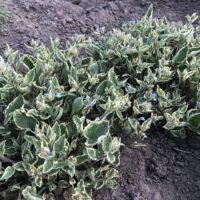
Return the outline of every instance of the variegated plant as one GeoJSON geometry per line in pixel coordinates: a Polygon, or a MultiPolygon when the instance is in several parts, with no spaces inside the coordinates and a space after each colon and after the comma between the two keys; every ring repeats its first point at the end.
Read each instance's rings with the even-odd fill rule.
{"type": "Polygon", "coordinates": [[[188,16],[188,24],[170,23],[165,19],[157,20],[152,18],[152,5],[144,17],[136,24],[132,23],[123,26],[121,30],[115,30],[106,36],[102,29],[97,34],[98,40],[87,39],[83,36],[77,36],[67,43],[66,49],[60,49],[58,40],[52,41],[49,48],[34,41],[29,48],[29,54],[20,54],[8,48],[5,54],[6,59],[0,58],[0,111],[1,115],[0,138],[0,199],[7,199],[48,200],[61,199],[89,200],[92,196],[92,189],[98,189],[104,187],[113,188],[117,187],[116,177],[119,175],[115,167],[119,165],[121,140],[117,135],[117,131],[125,131],[141,139],[146,138],[148,129],[153,125],[163,127],[176,136],[184,137],[192,132],[200,135],[200,44],[199,27],[193,27],[192,23],[197,19],[197,15],[188,16]]]}

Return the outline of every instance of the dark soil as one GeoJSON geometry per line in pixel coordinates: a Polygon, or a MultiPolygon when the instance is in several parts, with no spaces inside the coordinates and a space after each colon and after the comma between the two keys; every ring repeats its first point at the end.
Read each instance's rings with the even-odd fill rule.
{"type": "Polygon", "coordinates": [[[126,147],[122,147],[121,166],[119,167],[120,175],[119,181],[120,187],[115,191],[103,189],[94,193],[94,200],[200,200],[200,150],[195,150],[188,146],[187,141],[173,138],[166,133],[153,130],[148,134],[149,138],[141,144],[137,145],[144,145],[144,147],[134,147],[136,148],[127,147],[131,140],[128,136],[124,136],[126,147]]]}
{"type": "MultiPolygon", "coordinates": [[[[131,20],[137,20],[142,17],[150,3],[154,3],[154,17],[160,17],[165,16],[171,21],[185,20],[185,16],[194,12],[200,13],[200,0],[157,0],[153,1],[143,0],[56,0],[12,0],[7,7],[10,12],[10,17],[5,25],[1,28],[0,39],[0,53],[4,51],[7,43],[16,50],[24,51],[24,43],[29,44],[32,39],[44,42],[47,45],[49,41],[49,37],[59,37],[63,43],[72,36],[81,33],[91,35],[99,27],[105,26],[108,31],[125,23],[131,20]]],[[[165,133],[154,130],[149,133],[149,138],[142,143],[146,146],[136,148],[122,147],[121,166],[119,167],[120,175],[119,181],[120,185],[116,191],[112,191],[105,189],[95,192],[93,198],[95,200],[190,200],[200,200],[200,151],[192,148],[187,145],[187,141],[176,140],[165,133]]],[[[126,144],[131,140],[124,136],[124,143],[126,144]]]]}
{"type": "Polygon", "coordinates": [[[122,23],[124,23],[130,20],[136,20],[141,18],[144,14],[148,6],[153,2],[155,10],[154,15],[156,17],[163,17],[164,15],[171,21],[184,20],[186,15],[195,12],[200,13],[200,0],[156,0],[152,1],[148,0],[9,0],[8,11],[9,9],[11,17],[1,30],[0,45],[0,53],[5,49],[7,43],[16,50],[24,50],[24,43],[29,44],[32,39],[41,41],[45,43],[48,43],[50,37],[54,38],[59,37],[64,44],[67,39],[75,34],[81,34],[79,33],[90,35],[99,27],[105,26],[108,31],[116,27],[120,27],[122,23]]]}

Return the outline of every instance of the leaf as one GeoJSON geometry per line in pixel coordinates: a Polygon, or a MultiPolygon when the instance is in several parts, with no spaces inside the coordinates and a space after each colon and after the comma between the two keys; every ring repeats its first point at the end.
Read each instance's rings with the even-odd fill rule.
{"type": "Polygon", "coordinates": [[[163,90],[158,86],[156,91],[159,97],[165,98],[166,95],[164,90],[163,90]]]}
{"type": "Polygon", "coordinates": [[[105,183],[105,187],[109,188],[113,190],[117,188],[119,185],[116,180],[108,179],[107,180],[105,183]]]}
{"type": "Polygon", "coordinates": [[[5,169],[5,170],[2,176],[1,175],[0,181],[8,179],[14,175],[15,171],[15,169],[13,167],[9,166],[5,169]]]}
{"type": "Polygon", "coordinates": [[[13,166],[16,171],[21,171],[19,172],[25,171],[24,167],[23,162],[18,162],[13,165],[13,166]]]}
{"type": "Polygon", "coordinates": [[[77,156],[76,159],[76,164],[77,166],[81,165],[89,160],[88,157],[88,155],[79,155],[81,156],[77,156]]]}
{"type": "Polygon", "coordinates": [[[114,86],[118,86],[119,84],[118,79],[117,81],[117,77],[114,71],[114,68],[111,68],[108,73],[108,79],[114,86]]]}
{"type": "Polygon", "coordinates": [[[76,125],[76,126],[78,133],[82,132],[83,131],[83,127],[85,120],[85,116],[83,116],[80,118],[77,116],[73,116],[73,121],[76,125]]]}
{"type": "Polygon", "coordinates": [[[170,130],[170,133],[175,137],[181,138],[184,139],[186,138],[186,133],[184,128],[180,128],[175,130],[170,130]]]}
{"type": "Polygon", "coordinates": [[[148,9],[145,15],[145,16],[147,19],[151,19],[153,15],[153,4],[151,4],[148,9]]]}
{"type": "Polygon", "coordinates": [[[0,145],[0,156],[3,156],[5,153],[5,143],[6,141],[5,140],[1,142],[0,145]]]}
{"type": "Polygon", "coordinates": [[[3,136],[10,135],[10,131],[6,128],[2,126],[0,126],[0,135],[3,136]]]}
{"type": "Polygon", "coordinates": [[[53,169],[54,161],[52,157],[47,159],[46,159],[43,165],[43,173],[47,173],[51,171],[53,169]]]}
{"type": "Polygon", "coordinates": [[[104,181],[102,179],[98,179],[95,183],[94,188],[98,190],[99,189],[101,189],[104,185],[104,181]]]}
{"type": "Polygon", "coordinates": [[[58,123],[57,121],[53,126],[51,130],[50,129],[49,143],[52,144],[55,142],[56,138],[59,138],[61,135],[61,129],[59,124],[58,123]]]}
{"type": "Polygon", "coordinates": [[[103,96],[105,94],[105,90],[107,86],[107,81],[105,80],[101,82],[98,86],[96,90],[96,94],[100,96],[103,96]]]}
{"type": "Polygon", "coordinates": [[[63,135],[57,139],[53,146],[53,151],[54,153],[58,153],[62,152],[63,148],[64,149],[66,142],[65,135],[63,135]]]}
{"type": "Polygon", "coordinates": [[[34,130],[37,123],[37,120],[35,118],[31,117],[27,117],[24,112],[23,114],[20,110],[16,110],[14,113],[14,121],[16,126],[20,129],[25,129],[34,130]]]}
{"type": "Polygon", "coordinates": [[[68,160],[65,167],[62,169],[65,171],[72,177],[75,175],[75,164],[68,160]]]}
{"type": "Polygon", "coordinates": [[[84,103],[83,105],[83,97],[79,97],[77,98],[73,101],[72,108],[72,115],[76,113],[80,112],[83,107],[84,103]]]}
{"type": "Polygon", "coordinates": [[[112,139],[110,135],[111,134],[107,135],[107,136],[103,138],[102,147],[103,151],[105,152],[109,152],[111,149],[112,143],[112,139]]]}
{"type": "Polygon", "coordinates": [[[114,163],[116,158],[114,157],[116,156],[110,153],[107,154],[107,159],[109,163],[113,164],[114,163]]]}
{"type": "Polygon", "coordinates": [[[111,151],[113,153],[115,153],[119,151],[121,144],[122,146],[121,139],[122,138],[115,137],[114,136],[112,140],[111,151]]]}
{"type": "Polygon", "coordinates": [[[54,167],[52,168],[56,169],[60,169],[62,168],[66,165],[66,161],[62,160],[60,161],[54,161],[54,167]]]}
{"type": "Polygon", "coordinates": [[[200,127],[200,112],[195,112],[197,113],[193,113],[193,114],[189,116],[188,122],[193,126],[196,127],[200,127]]]}
{"type": "Polygon", "coordinates": [[[30,84],[34,81],[35,77],[35,69],[31,69],[26,75],[24,78],[24,83],[29,85],[30,84]]]}
{"type": "Polygon", "coordinates": [[[34,66],[33,62],[31,58],[27,56],[25,56],[23,60],[23,62],[25,65],[26,66],[30,69],[34,68],[34,66]]]}
{"type": "Polygon", "coordinates": [[[24,102],[24,100],[22,96],[21,95],[17,97],[11,102],[10,102],[4,112],[5,113],[5,117],[4,122],[5,124],[8,123],[8,122],[12,116],[14,111],[21,108],[23,106],[24,102]]]}
{"type": "Polygon", "coordinates": [[[38,195],[37,196],[36,189],[36,188],[29,186],[27,186],[22,192],[24,199],[29,200],[44,200],[44,198],[38,195]]]}
{"type": "Polygon", "coordinates": [[[138,128],[139,124],[139,122],[134,118],[130,118],[129,116],[128,121],[133,130],[136,130],[138,128]]]}
{"type": "Polygon", "coordinates": [[[108,179],[112,179],[118,177],[119,175],[118,171],[116,169],[112,168],[110,169],[108,169],[110,170],[106,172],[106,176],[108,179]]]}
{"type": "Polygon", "coordinates": [[[92,160],[97,160],[96,150],[93,148],[86,148],[87,153],[88,157],[92,160]]]}
{"type": "Polygon", "coordinates": [[[38,187],[42,187],[43,184],[42,177],[38,176],[36,176],[34,181],[36,186],[38,187]]]}
{"type": "Polygon", "coordinates": [[[188,53],[188,47],[186,46],[182,48],[177,52],[172,61],[174,64],[183,62],[183,60],[184,62],[186,58],[188,53]]]}
{"type": "Polygon", "coordinates": [[[146,122],[145,120],[141,126],[141,130],[144,132],[148,130],[150,128],[152,120],[150,117],[148,120],[147,118],[146,122]]]}
{"type": "Polygon", "coordinates": [[[86,145],[92,145],[92,146],[97,144],[102,137],[107,135],[109,132],[109,122],[107,121],[100,121],[98,122],[94,121],[96,122],[91,122],[91,123],[87,125],[83,131],[83,134],[86,139],[87,137],[86,145]]]}

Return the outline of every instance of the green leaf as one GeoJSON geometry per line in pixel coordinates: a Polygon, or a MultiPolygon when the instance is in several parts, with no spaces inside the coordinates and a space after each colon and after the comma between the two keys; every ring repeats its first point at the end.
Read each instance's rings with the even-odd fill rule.
{"type": "Polygon", "coordinates": [[[23,162],[18,162],[13,165],[13,166],[16,171],[21,171],[19,172],[25,171],[24,167],[23,162]]]}
{"type": "Polygon", "coordinates": [[[24,199],[29,200],[46,200],[44,198],[38,195],[37,196],[36,188],[29,186],[27,186],[22,192],[24,199]]]}
{"type": "Polygon", "coordinates": [[[112,140],[111,151],[113,153],[115,153],[119,151],[121,144],[122,146],[121,139],[122,138],[115,137],[114,136],[112,140]]]}
{"type": "Polygon", "coordinates": [[[175,130],[170,130],[170,133],[175,137],[176,137],[184,139],[186,138],[186,133],[184,128],[179,128],[175,130]]]}
{"type": "Polygon", "coordinates": [[[52,129],[48,130],[50,131],[49,140],[49,144],[52,144],[50,145],[54,144],[55,140],[61,136],[61,129],[59,124],[58,123],[57,121],[53,126],[52,129]]]}
{"type": "Polygon", "coordinates": [[[96,94],[100,96],[103,96],[105,94],[105,90],[107,86],[107,81],[105,80],[101,82],[98,86],[96,90],[96,94]]]}
{"type": "Polygon", "coordinates": [[[200,129],[200,112],[195,112],[197,113],[194,113],[191,115],[190,116],[188,120],[188,121],[191,125],[195,127],[199,127],[200,129]]]}
{"type": "Polygon", "coordinates": [[[14,175],[15,171],[15,169],[13,167],[9,166],[5,169],[5,170],[2,176],[1,175],[0,181],[8,179],[14,175]]]}
{"type": "Polygon", "coordinates": [[[148,130],[150,128],[152,120],[150,117],[148,120],[147,118],[146,122],[145,120],[141,126],[141,130],[144,132],[148,130]]]}
{"type": "Polygon", "coordinates": [[[77,98],[73,101],[72,108],[72,115],[76,113],[79,113],[83,107],[84,106],[83,101],[83,97],[79,97],[77,98]]]}
{"type": "Polygon", "coordinates": [[[109,122],[107,121],[101,121],[97,122],[96,121],[92,122],[86,126],[83,132],[84,137],[87,139],[86,144],[87,145],[96,145],[102,137],[106,136],[107,134],[108,136],[109,130],[109,122]]]}
{"type": "Polygon", "coordinates": [[[0,126],[0,135],[3,136],[10,135],[10,131],[6,128],[2,126],[0,126]]]}
{"type": "Polygon", "coordinates": [[[184,62],[186,58],[188,53],[188,47],[186,46],[182,48],[177,52],[172,61],[174,64],[183,62],[183,60],[184,62]]]}
{"type": "Polygon", "coordinates": [[[78,132],[79,133],[83,131],[83,127],[85,120],[85,116],[84,116],[80,118],[77,116],[73,116],[73,120],[76,125],[77,130],[78,132]]]}
{"type": "Polygon", "coordinates": [[[88,157],[92,160],[97,160],[96,150],[93,148],[86,148],[87,153],[88,157]]]}
{"type": "Polygon", "coordinates": [[[110,153],[107,154],[107,159],[109,163],[113,164],[115,161],[116,160],[115,155],[114,155],[110,153]]]}
{"type": "Polygon", "coordinates": [[[31,117],[27,117],[24,112],[23,114],[20,110],[16,110],[14,113],[14,121],[16,126],[21,129],[25,129],[34,130],[37,123],[37,120],[35,118],[31,117]]]}
{"type": "Polygon", "coordinates": [[[24,78],[24,83],[29,85],[30,84],[34,81],[35,77],[35,69],[31,69],[26,75],[24,78]]]}
{"type": "Polygon", "coordinates": [[[38,176],[36,176],[34,182],[35,180],[35,185],[38,187],[42,187],[43,184],[42,177],[38,176]]]}
{"type": "Polygon", "coordinates": [[[139,124],[139,122],[134,118],[130,118],[129,116],[128,121],[133,130],[136,130],[138,128],[139,124]]]}
{"type": "Polygon", "coordinates": [[[65,167],[62,169],[65,171],[72,177],[75,175],[75,164],[68,160],[65,167]]]}
{"type": "Polygon", "coordinates": [[[62,160],[60,161],[54,161],[54,167],[52,168],[56,169],[60,169],[62,168],[66,165],[66,161],[62,160]]]}
{"type": "Polygon", "coordinates": [[[54,163],[54,162],[53,158],[50,158],[46,159],[43,165],[43,173],[48,173],[49,172],[53,169],[54,163]]]}
{"type": "Polygon", "coordinates": [[[88,155],[79,155],[81,156],[77,156],[76,159],[76,164],[77,166],[81,165],[89,160],[88,155]]]}
{"type": "Polygon", "coordinates": [[[153,4],[151,4],[148,9],[145,15],[145,16],[147,19],[151,19],[153,15],[153,4]]]}
{"type": "Polygon", "coordinates": [[[26,66],[30,69],[34,68],[34,66],[33,62],[31,58],[27,56],[25,56],[23,60],[23,62],[25,65],[26,66]]]}
{"type": "Polygon", "coordinates": [[[4,112],[5,113],[5,117],[4,122],[5,124],[9,121],[12,116],[14,111],[21,108],[23,106],[24,102],[24,100],[22,96],[21,95],[17,97],[11,102],[10,102],[4,112]]]}
{"type": "Polygon", "coordinates": [[[108,73],[108,79],[114,86],[118,86],[119,84],[117,77],[114,71],[114,68],[111,68],[108,73]]]}
{"type": "Polygon", "coordinates": [[[5,143],[6,141],[5,140],[1,142],[0,145],[0,156],[3,156],[5,153],[5,143]]]}
{"type": "Polygon", "coordinates": [[[113,190],[117,188],[119,185],[116,181],[117,180],[107,179],[107,181],[105,183],[105,187],[109,188],[113,190]]]}
{"type": "Polygon", "coordinates": [[[99,189],[101,189],[104,185],[104,181],[102,179],[98,179],[95,183],[94,188],[98,190],[99,189]]]}
{"type": "Polygon", "coordinates": [[[66,142],[65,135],[62,135],[62,136],[58,138],[55,142],[53,146],[53,151],[54,153],[58,153],[62,152],[63,148],[64,149],[66,142]]]}
{"type": "Polygon", "coordinates": [[[105,152],[109,152],[111,149],[112,143],[112,139],[110,135],[111,134],[107,135],[107,136],[103,138],[102,147],[103,151],[105,152]]]}
{"type": "Polygon", "coordinates": [[[116,169],[112,168],[110,169],[108,169],[110,170],[106,172],[106,176],[108,179],[112,179],[118,177],[119,175],[118,171],[116,169]]]}

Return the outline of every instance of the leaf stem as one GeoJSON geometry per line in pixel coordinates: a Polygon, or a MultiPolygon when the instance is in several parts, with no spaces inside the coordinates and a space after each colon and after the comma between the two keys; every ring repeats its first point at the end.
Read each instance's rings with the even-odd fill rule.
{"type": "Polygon", "coordinates": [[[0,160],[3,162],[12,163],[12,164],[16,162],[15,161],[8,158],[7,158],[0,156],[0,160]]]}

